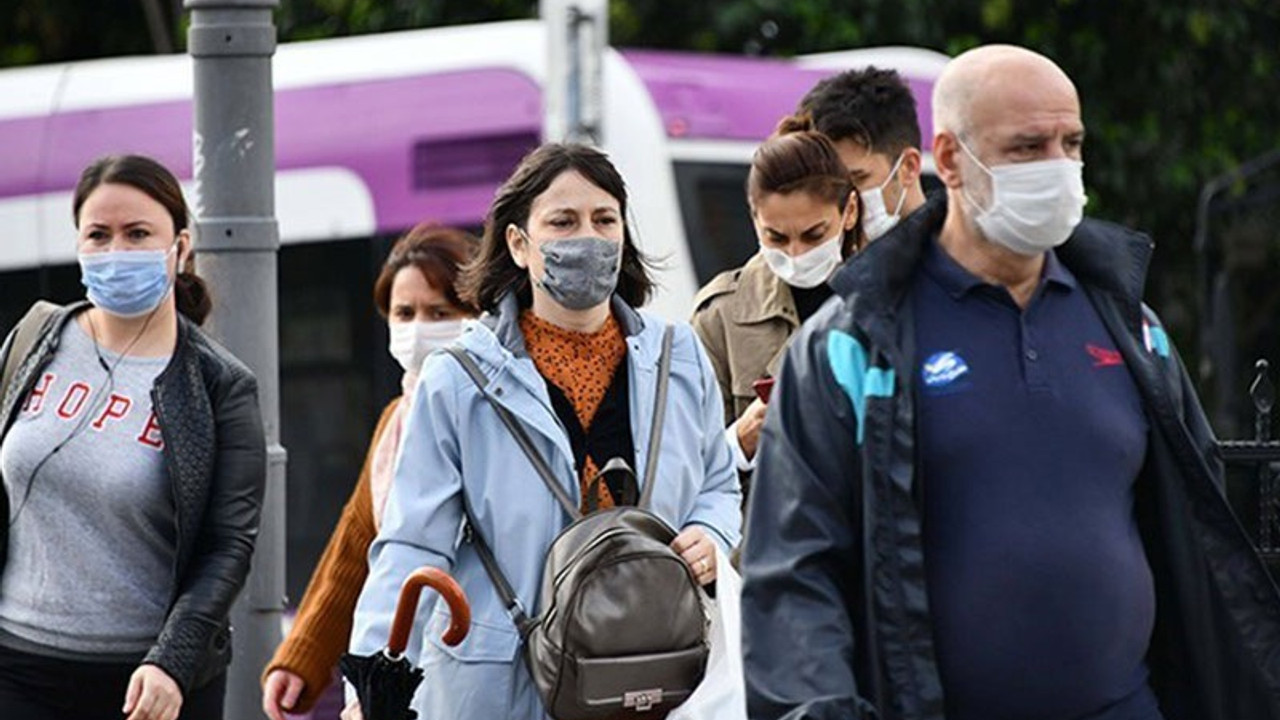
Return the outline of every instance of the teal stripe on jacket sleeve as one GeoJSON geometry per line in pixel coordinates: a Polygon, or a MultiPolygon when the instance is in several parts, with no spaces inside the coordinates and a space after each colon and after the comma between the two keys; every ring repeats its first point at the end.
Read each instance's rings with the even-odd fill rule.
{"type": "Polygon", "coordinates": [[[868,367],[867,354],[861,343],[850,334],[834,329],[828,336],[828,357],[832,372],[837,382],[848,397],[854,409],[857,421],[857,442],[861,444],[864,436],[866,397],[889,397],[893,395],[895,380],[893,369],[868,367]]]}
{"type": "Polygon", "coordinates": [[[1166,358],[1170,357],[1171,352],[1169,340],[1167,334],[1163,328],[1155,325],[1149,325],[1149,332],[1153,348],[1159,356],[1166,358]]]}

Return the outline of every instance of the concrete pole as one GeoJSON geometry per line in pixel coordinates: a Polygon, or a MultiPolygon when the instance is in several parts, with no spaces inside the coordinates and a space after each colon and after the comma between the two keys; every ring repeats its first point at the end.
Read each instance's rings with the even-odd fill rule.
{"type": "Polygon", "coordinates": [[[608,45],[608,0],[540,0],[539,12],[547,33],[547,71],[544,92],[544,141],[576,142],[597,145],[604,144],[603,109],[604,53],[608,45]]]}
{"type": "Polygon", "coordinates": [[[187,43],[194,62],[194,205],[198,272],[211,283],[215,306],[207,328],[257,374],[268,451],[267,484],[260,531],[248,584],[232,611],[234,658],[228,676],[225,717],[234,720],[262,719],[259,674],[280,641],[284,590],[285,532],[285,452],[280,444],[277,291],[278,228],[274,214],[274,138],[271,59],[277,46],[273,14],[279,0],[184,0],[192,15],[187,43]]]}

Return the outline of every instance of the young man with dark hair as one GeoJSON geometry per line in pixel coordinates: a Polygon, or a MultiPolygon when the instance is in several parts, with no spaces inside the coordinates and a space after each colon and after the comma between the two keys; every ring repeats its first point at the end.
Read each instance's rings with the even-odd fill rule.
{"type": "Polygon", "coordinates": [[[896,71],[869,67],[846,71],[822,80],[803,97],[797,110],[812,116],[816,129],[831,138],[862,197],[865,208],[862,224],[868,240],[874,240],[896,225],[899,220],[924,204],[925,198],[920,179],[922,168],[921,135],[917,120],[915,100],[909,88],[896,71]]]}

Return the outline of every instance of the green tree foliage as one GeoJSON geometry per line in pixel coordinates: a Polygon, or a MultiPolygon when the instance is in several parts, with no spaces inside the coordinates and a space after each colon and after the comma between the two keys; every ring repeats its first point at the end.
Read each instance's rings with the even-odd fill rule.
{"type": "Polygon", "coordinates": [[[419,28],[535,17],[537,12],[537,0],[282,0],[278,20],[281,37],[288,40],[301,40],[419,28]]]}
{"type": "Polygon", "coordinates": [[[89,2],[84,0],[0,0],[0,67],[85,59],[118,55],[148,53],[153,46],[141,3],[134,1],[89,2]]]}

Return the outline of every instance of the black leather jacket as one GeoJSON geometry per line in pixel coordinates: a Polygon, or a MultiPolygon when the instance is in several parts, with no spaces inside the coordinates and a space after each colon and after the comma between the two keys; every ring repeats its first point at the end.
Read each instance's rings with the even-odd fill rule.
{"type": "MultiPolygon", "coordinates": [[[[164,458],[176,509],[177,547],[174,596],[163,629],[143,661],[160,667],[177,682],[184,694],[225,670],[231,655],[229,617],[232,604],[245,582],[256,538],[266,475],[265,433],[259,411],[256,380],[248,368],[184,318],[180,318],[177,344],[171,360],[156,380],[150,396],[164,436],[164,458]]],[[[89,305],[81,302],[55,313],[0,400],[0,443],[15,419],[20,397],[25,398],[56,351],[64,324],[89,305]]],[[[0,530],[0,563],[8,550],[8,521],[0,530]]],[[[9,497],[0,492],[0,507],[9,518],[9,497]]],[[[0,368],[9,354],[8,340],[0,352],[0,368]]]]}
{"type": "MultiPolygon", "coordinates": [[[[844,267],[830,283],[839,296],[806,323],[792,343],[775,386],[762,438],[743,551],[742,627],[748,702],[751,720],[942,720],[946,706],[935,657],[923,552],[920,498],[928,483],[917,471],[912,375],[917,365],[911,303],[904,300],[926,244],[946,216],[945,197],[937,196],[844,267]]],[[[1146,462],[1135,487],[1135,512],[1156,585],[1157,617],[1148,657],[1152,685],[1166,720],[1277,720],[1280,716],[1280,595],[1226,501],[1214,439],[1187,374],[1154,314],[1140,302],[1153,244],[1143,235],[1106,223],[1086,219],[1056,255],[1078,280],[1110,332],[1140,392],[1151,427],[1146,462]]]]}

